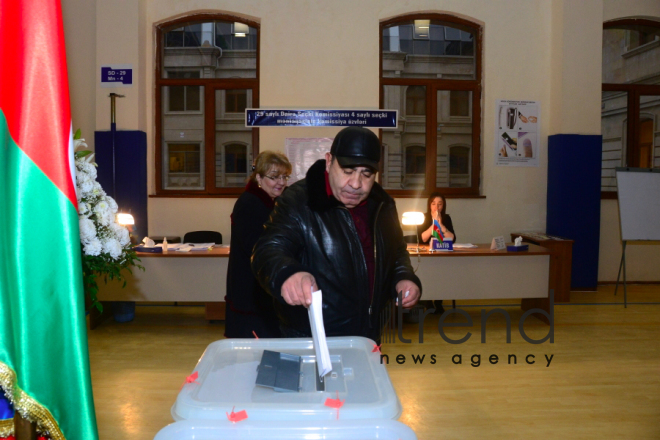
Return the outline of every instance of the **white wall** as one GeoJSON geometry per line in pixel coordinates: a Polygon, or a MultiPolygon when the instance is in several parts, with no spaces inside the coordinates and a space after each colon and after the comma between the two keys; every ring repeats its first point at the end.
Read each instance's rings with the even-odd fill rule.
{"type": "Polygon", "coordinates": [[[96,4],[87,0],[67,0],[62,2],[62,9],[64,25],[66,51],[67,55],[67,66],[69,79],[73,132],[80,128],[84,137],[92,149],[95,128],[96,88],[95,68],[96,50],[95,40],[96,16],[96,4]]]}
{"type": "MultiPolygon", "coordinates": [[[[160,22],[185,11],[214,9],[254,17],[261,23],[261,62],[260,103],[262,107],[345,108],[352,107],[379,108],[378,73],[379,21],[398,15],[419,11],[452,13],[484,24],[484,89],[482,194],[487,197],[479,199],[450,199],[448,206],[462,240],[482,242],[514,230],[544,230],[547,159],[546,144],[549,126],[542,121],[540,168],[497,168],[493,167],[494,105],[496,99],[518,99],[541,101],[541,118],[548,114],[551,92],[547,85],[550,78],[550,4],[546,1],[422,1],[410,2],[373,0],[357,2],[347,1],[318,1],[302,2],[282,0],[277,2],[241,1],[195,1],[184,7],[180,1],[161,0],[150,3],[148,18],[149,22],[160,22]],[[511,28],[512,12],[525,20],[515,20],[515,33],[511,28]]],[[[150,229],[156,235],[196,229],[200,216],[183,216],[169,207],[180,203],[173,199],[150,198],[150,229]]],[[[286,137],[332,137],[338,128],[261,128],[259,147],[283,151],[286,137]]],[[[193,203],[197,212],[206,212],[214,219],[228,216],[234,200],[220,199],[199,199],[193,203]]],[[[397,201],[401,211],[413,206],[424,207],[425,200],[401,199],[397,201]]],[[[153,34],[148,37],[147,46],[153,46],[153,34]]],[[[154,70],[149,59],[147,71],[154,70]]],[[[155,137],[148,127],[150,141],[155,137]]],[[[230,231],[220,229],[225,237],[230,231]]],[[[226,221],[215,227],[228,226],[226,221]]]]}
{"type": "MultiPolygon", "coordinates": [[[[379,21],[412,12],[451,13],[484,25],[481,194],[483,198],[448,200],[448,204],[460,241],[487,242],[494,236],[516,231],[544,230],[546,214],[547,136],[556,133],[600,134],[600,87],[602,22],[623,14],[660,15],[660,2],[653,0],[467,0],[307,0],[190,0],[94,0],[95,8],[80,0],[65,0],[65,23],[74,19],[74,10],[80,5],[96,24],[73,30],[71,23],[66,27],[69,52],[69,68],[90,74],[89,39],[94,39],[96,54],[93,84],[97,84],[101,63],[132,63],[136,71],[134,87],[115,90],[128,96],[118,103],[118,128],[146,130],[149,147],[149,192],[155,193],[154,150],[154,25],[181,15],[202,11],[222,12],[247,17],[261,24],[260,106],[265,107],[320,108],[378,108],[379,21]],[[539,168],[494,167],[494,102],[499,99],[540,100],[540,117],[541,137],[539,168]],[[76,42],[70,44],[69,32],[76,33],[76,42]]],[[[229,217],[235,198],[204,198],[190,199],[153,197],[149,199],[149,230],[152,235],[182,235],[188,230],[207,229],[220,230],[228,241],[230,230],[229,217]]],[[[109,127],[109,89],[91,88],[88,81],[72,82],[72,89],[85,86],[85,92],[73,92],[71,97],[89,93],[89,99],[74,99],[74,115],[93,115],[98,130],[109,127]]],[[[286,137],[332,137],[338,128],[261,128],[259,148],[283,151],[286,137]]],[[[621,256],[608,244],[601,244],[600,280],[612,280],[612,262],[621,256]]],[[[604,201],[601,230],[608,238],[618,227],[618,217],[612,215],[611,203],[604,201]]],[[[660,259],[644,255],[639,276],[659,278],[650,271],[660,259]]],[[[397,199],[398,210],[424,209],[424,199],[397,199]]]]}

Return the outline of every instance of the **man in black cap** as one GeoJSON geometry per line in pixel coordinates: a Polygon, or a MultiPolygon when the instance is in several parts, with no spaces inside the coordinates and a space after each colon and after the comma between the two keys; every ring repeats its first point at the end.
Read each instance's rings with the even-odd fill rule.
{"type": "Polygon", "coordinates": [[[385,305],[401,293],[403,307],[413,307],[421,296],[421,283],[412,268],[393,199],[375,182],[381,148],[379,138],[372,131],[359,127],[347,127],[339,132],[324,160],[319,160],[310,167],[304,180],[295,183],[277,199],[274,211],[254,249],[252,261],[253,271],[265,290],[274,296],[283,337],[310,337],[311,333],[306,307],[311,305],[311,290],[322,290],[324,323],[327,336],[364,336],[379,341],[381,328],[381,313],[385,305]]]}

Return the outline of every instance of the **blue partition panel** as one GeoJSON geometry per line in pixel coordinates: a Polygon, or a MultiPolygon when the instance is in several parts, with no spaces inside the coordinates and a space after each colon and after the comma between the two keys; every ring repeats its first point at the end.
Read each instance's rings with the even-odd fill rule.
{"type": "Polygon", "coordinates": [[[108,195],[113,196],[121,210],[131,213],[135,219],[134,234],[139,241],[148,234],[147,199],[147,140],[145,132],[137,131],[116,131],[115,146],[115,186],[113,190],[113,171],[112,140],[111,131],[95,131],[95,160],[98,165],[98,180],[108,195]]]}
{"type": "Polygon", "coordinates": [[[572,263],[571,287],[593,289],[597,287],[600,228],[600,208],[602,137],[598,135],[557,134],[548,137],[548,177],[547,200],[547,225],[546,230],[548,234],[560,236],[574,240],[572,263]]]}

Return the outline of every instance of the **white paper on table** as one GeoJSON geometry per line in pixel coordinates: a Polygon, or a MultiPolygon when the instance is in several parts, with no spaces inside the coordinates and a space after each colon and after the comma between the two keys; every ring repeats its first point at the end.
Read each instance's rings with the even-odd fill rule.
{"type": "Polygon", "coordinates": [[[452,245],[454,249],[472,248],[476,248],[479,247],[475,245],[470,243],[456,243],[452,245]]]}
{"type": "Polygon", "coordinates": [[[322,292],[319,290],[312,293],[312,304],[308,307],[308,312],[313,339],[316,357],[318,373],[320,378],[332,371],[332,365],[327,344],[322,311],[322,292]]]}
{"type": "MultiPolygon", "coordinates": [[[[168,243],[167,246],[167,250],[170,251],[170,250],[175,251],[179,251],[186,246],[186,245],[178,243],[172,244],[168,243]]],[[[155,247],[163,247],[163,244],[161,243],[157,244],[156,243],[155,247]]],[[[184,250],[185,252],[185,249],[182,250],[184,250]]]]}
{"type": "Polygon", "coordinates": [[[206,250],[212,249],[215,245],[215,243],[187,243],[187,245],[191,246],[191,250],[193,251],[206,250]]]}

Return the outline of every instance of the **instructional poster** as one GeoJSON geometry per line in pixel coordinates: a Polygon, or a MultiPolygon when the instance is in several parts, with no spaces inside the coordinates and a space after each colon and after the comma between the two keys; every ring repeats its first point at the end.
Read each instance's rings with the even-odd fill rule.
{"type": "Polygon", "coordinates": [[[495,165],[506,166],[538,166],[540,134],[539,101],[498,100],[496,104],[495,165]]]}
{"type": "Polygon", "coordinates": [[[292,173],[289,180],[289,185],[305,178],[306,173],[310,166],[318,160],[325,158],[325,153],[330,151],[333,140],[333,138],[285,138],[285,153],[292,165],[292,173]]]}

